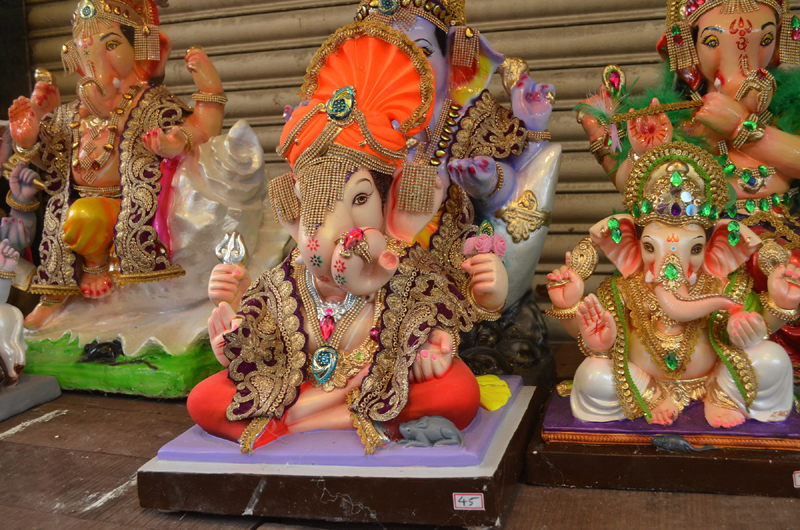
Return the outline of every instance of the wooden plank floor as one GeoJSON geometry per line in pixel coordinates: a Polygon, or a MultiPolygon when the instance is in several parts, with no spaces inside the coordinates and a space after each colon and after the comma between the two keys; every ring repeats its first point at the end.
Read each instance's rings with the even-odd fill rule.
{"type": "MultiPolygon", "coordinates": [[[[82,530],[135,529],[199,530],[216,528],[261,529],[311,528],[315,529],[372,528],[412,529],[420,526],[350,525],[301,521],[274,520],[252,517],[221,517],[187,513],[165,513],[139,508],[135,479],[136,470],[156,454],[159,447],[193,425],[182,400],[170,401],[66,392],[59,399],[0,423],[0,529],[78,529],[82,530]]],[[[800,528],[800,500],[710,495],[533,487],[519,484],[504,529],[551,529],[662,528],[677,529],[800,528]]],[[[580,360],[559,349],[559,373],[569,375],[580,360]]]]}

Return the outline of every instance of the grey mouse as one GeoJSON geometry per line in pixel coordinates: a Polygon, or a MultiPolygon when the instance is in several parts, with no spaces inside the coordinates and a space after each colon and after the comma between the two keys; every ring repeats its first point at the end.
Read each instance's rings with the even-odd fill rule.
{"type": "Polygon", "coordinates": [[[422,447],[449,445],[458,445],[463,448],[465,444],[463,436],[453,423],[449,420],[440,416],[426,416],[417,420],[401,424],[399,428],[400,433],[404,438],[397,442],[405,447],[417,446],[422,447]]]}
{"type": "Polygon", "coordinates": [[[659,450],[667,452],[701,452],[714,449],[716,448],[708,444],[701,448],[696,448],[684,438],[682,436],[675,434],[662,434],[651,437],[651,443],[659,450]]]}

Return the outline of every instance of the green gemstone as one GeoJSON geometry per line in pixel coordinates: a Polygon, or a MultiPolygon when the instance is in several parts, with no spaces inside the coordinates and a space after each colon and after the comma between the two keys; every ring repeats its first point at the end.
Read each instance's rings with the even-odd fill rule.
{"type": "MultiPolygon", "coordinates": [[[[680,33],[680,28],[678,24],[674,24],[671,29],[671,33],[674,37],[674,35],[679,35],[680,33]]],[[[797,18],[796,16],[795,19],[797,18]]]]}
{"type": "Polygon", "coordinates": [[[668,280],[674,280],[678,278],[679,273],[677,269],[673,263],[668,263],[665,269],[664,273],[668,280]]]}
{"type": "Polygon", "coordinates": [[[666,355],[664,359],[665,363],[670,370],[673,371],[677,368],[678,364],[678,359],[675,353],[670,352],[666,355]]]}
{"type": "Polygon", "coordinates": [[[751,177],[752,177],[752,173],[750,169],[744,169],[741,174],[741,178],[744,183],[748,183],[751,177]]]}
{"type": "Polygon", "coordinates": [[[700,210],[700,215],[704,217],[708,217],[709,216],[711,211],[711,207],[709,203],[708,202],[704,202],[701,207],[700,210]]]}
{"type": "Polygon", "coordinates": [[[768,176],[768,168],[764,165],[759,165],[758,167],[758,171],[761,176],[765,178],[768,176]]]}
{"type": "MultiPolygon", "coordinates": [[[[791,23],[791,27],[793,28],[797,28],[800,27],[800,20],[797,16],[793,16],[791,23]]],[[[674,32],[674,28],[678,26],[676,25],[672,27],[674,32]]]]}
{"type": "Polygon", "coordinates": [[[732,175],[735,171],[736,170],[736,166],[733,162],[728,162],[723,168],[723,172],[728,176],[732,175]]]}
{"type": "Polygon", "coordinates": [[[609,219],[607,224],[609,229],[618,229],[620,228],[620,224],[618,219],[614,217],[613,217],[609,219]]]}
{"type": "Polygon", "coordinates": [[[679,172],[678,171],[674,171],[671,176],[670,182],[674,187],[678,187],[682,185],[683,183],[683,178],[679,172]]]}
{"type": "Polygon", "coordinates": [[[652,205],[649,199],[645,198],[642,200],[641,207],[641,212],[646,215],[652,212],[652,205]]]}
{"type": "Polygon", "coordinates": [[[790,204],[790,196],[788,192],[786,193],[785,193],[782,199],[783,204],[787,205],[788,207],[790,204]]]}
{"type": "Polygon", "coordinates": [[[737,210],[735,204],[727,208],[727,213],[728,217],[732,219],[735,218],[736,214],[737,214],[737,210]]]}
{"type": "Polygon", "coordinates": [[[641,210],[638,204],[634,203],[632,206],[631,210],[631,214],[632,214],[634,218],[639,218],[641,214],[641,210]]]}
{"type": "Polygon", "coordinates": [[[739,243],[740,239],[740,233],[738,230],[734,231],[729,232],[728,236],[728,240],[731,246],[735,246],[739,243]]]}
{"type": "Polygon", "coordinates": [[[618,228],[612,228],[610,232],[612,240],[615,242],[613,243],[619,244],[622,238],[622,234],[620,229],[618,228]]]}
{"type": "Polygon", "coordinates": [[[759,208],[763,211],[768,211],[770,207],[768,198],[761,198],[759,202],[759,208]]]}
{"type": "Polygon", "coordinates": [[[710,216],[709,214],[709,219],[714,222],[718,220],[719,216],[719,212],[717,206],[712,206],[711,209],[710,216]]]}
{"type": "Polygon", "coordinates": [[[745,202],[745,207],[748,212],[752,214],[754,212],[756,205],[756,203],[754,199],[747,199],[746,204],[745,202]]]}
{"type": "Polygon", "coordinates": [[[490,236],[494,235],[494,231],[493,227],[489,221],[485,220],[481,223],[479,230],[480,234],[484,234],[490,236]]]}
{"type": "Polygon", "coordinates": [[[757,124],[755,121],[751,120],[744,120],[742,124],[743,124],[743,127],[749,131],[753,131],[757,128],[757,124]]]}
{"type": "Polygon", "coordinates": [[[781,201],[781,200],[780,196],[776,193],[773,193],[771,197],[772,202],[774,206],[776,206],[780,205],[781,201]]]}
{"type": "Polygon", "coordinates": [[[739,231],[740,227],[739,223],[735,221],[732,221],[728,223],[727,228],[729,232],[739,231]]]}

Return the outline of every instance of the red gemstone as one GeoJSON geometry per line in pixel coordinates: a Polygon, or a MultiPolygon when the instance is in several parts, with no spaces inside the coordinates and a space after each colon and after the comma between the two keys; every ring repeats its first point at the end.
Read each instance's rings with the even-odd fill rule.
{"type": "Polygon", "coordinates": [[[363,241],[364,237],[364,231],[359,228],[354,228],[346,235],[343,247],[346,250],[353,250],[357,245],[363,241]]]}
{"type": "Polygon", "coordinates": [[[765,79],[767,75],[767,73],[765,69],[761,68],[759,69],[758,69],[756,74],[757,78],[761,79],[765,79]]]}
{"type": "Polygon", "coordinates": [[[702,6],[705,2],[705,0],[696,0],[696,4],[699,6],[702,6]]]}
{"type": "Polygon", "coordinates": [[[370,337],[373,341],[378,342],[379,336],[379,330],[376,328],[372,328],[370,331],[370,337]]]}
{"type": "Polygon", "coordinates": [[[609,74],[609,80],[615,90],[619,90],[621,82],[621,77],[619,72],[617,71],[611,71],[609,74]]]}
{"type": "Polygon", "coordinates": [[[320,323],[320,326],[323,338],[327,341],[332,335],[336,326],[334,318],[330,315],[326,315],[320,323]]]}
{"type": "Polygon", "coordinates": [[[797,40],[800,39],[800,27],[796,28],[793,28],[792,33],[792,38],[793,40],[797,40]]]}
{"type": "Polygon", "coordinates": [[[679,34],[673,37],[674,42],[676,46],[681,46],[683,43],[683,39],[681,35],[679,34]]]}

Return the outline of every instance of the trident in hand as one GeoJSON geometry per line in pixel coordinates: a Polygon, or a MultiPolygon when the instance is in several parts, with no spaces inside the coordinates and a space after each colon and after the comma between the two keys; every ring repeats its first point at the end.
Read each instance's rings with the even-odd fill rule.
{"type": "Polygon", "coordinates": [[[246,267],[249,259],[246,245],[242,236],[239,232],[226,233],[222,241],[216,246],[215,251],[216,256],[224,264],[240,264],[246,267]]]}

